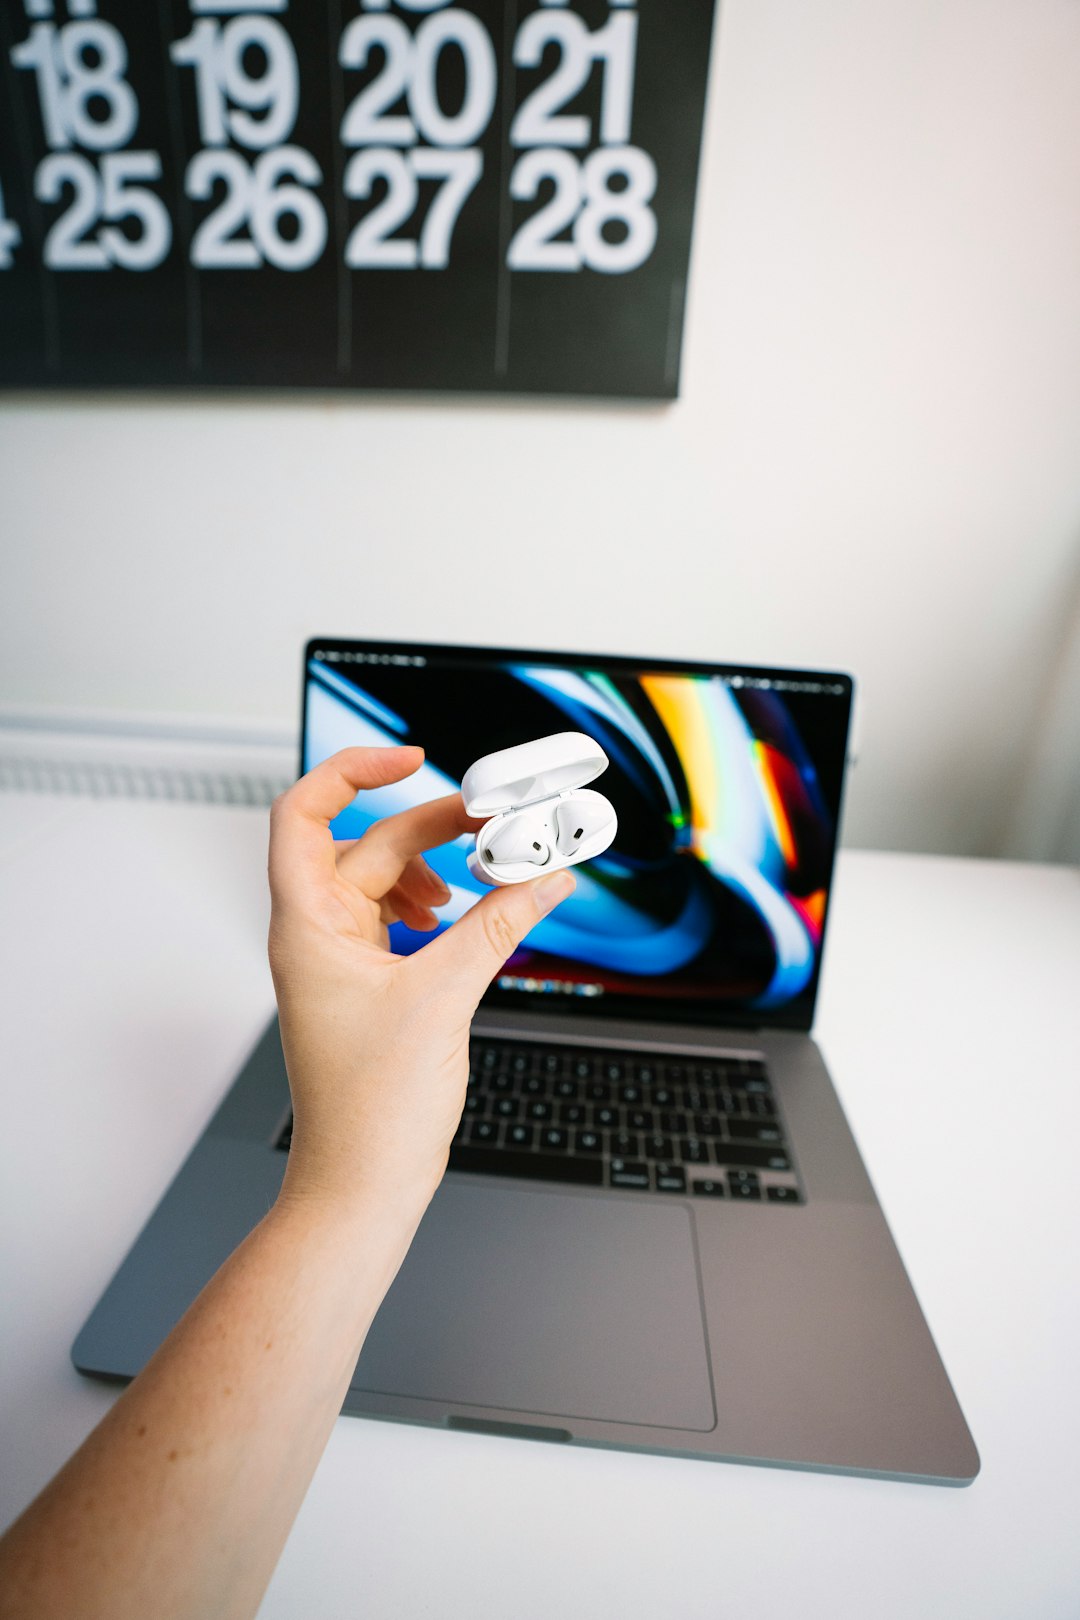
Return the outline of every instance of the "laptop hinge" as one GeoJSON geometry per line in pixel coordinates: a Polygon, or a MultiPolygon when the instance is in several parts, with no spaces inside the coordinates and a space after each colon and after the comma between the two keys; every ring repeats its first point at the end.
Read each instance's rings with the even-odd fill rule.
{"type": "Polygon", "coordinates": [[[472,1031],[475,1037],[518,1040],[536,1040],[551,1044],[694,1056],[733,1057],[762,1056],[759,1030],[690,1030],[684,1026],[661,1026],[647,1023],[629,1029],[626,1022],[591,1021],[585,1028],[580,1021],[555,1015],[507,1017],[481,1009],[474,1019],[472,1031]]]}

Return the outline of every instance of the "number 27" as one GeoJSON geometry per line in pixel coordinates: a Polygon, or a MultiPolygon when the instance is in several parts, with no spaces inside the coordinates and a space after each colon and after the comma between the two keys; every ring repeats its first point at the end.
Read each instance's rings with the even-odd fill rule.
{"type": "Polygon", "coordinates": [[[384,180],[388,188],[385,196],[352,230],[345,251],[345,263],[351,268],[359,268],[442,269],[448,266],[452,234],[463,206],[482,174],[482,153],[476,148],[447,150],[419,147],[404,153],[394,148],[367,148],[351,157],[344,176],[345,195],[362,200],[370,196],[374,181],[384,180]],[[418,200],[420,179],[435,179],[443,182],[428,208],[418,241],[389,237],[413,214],[418,200]]]}

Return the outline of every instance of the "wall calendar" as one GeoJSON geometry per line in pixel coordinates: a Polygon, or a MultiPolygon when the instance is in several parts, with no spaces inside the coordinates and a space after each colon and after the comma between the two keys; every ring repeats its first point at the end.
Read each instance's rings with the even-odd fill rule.
{"type": "Polygon", "coordinates": [[[677,395],[685,297],[713,14],[709,0],[198,0],[6,0],[0,8],[0,387],[282,387],[478,391],[668,398],[677,395]]]}

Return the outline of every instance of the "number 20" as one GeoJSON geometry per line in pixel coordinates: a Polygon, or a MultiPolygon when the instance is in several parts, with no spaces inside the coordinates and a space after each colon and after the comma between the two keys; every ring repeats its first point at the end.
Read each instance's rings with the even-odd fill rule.
{"type": "Polygon", "coordinates": [[[465,147],[479,139],[490,121],[497,92],[497,68],[493,45],[482,23],[469,13],[454,9],[432,14],[420,24],[414,37],[402,21],[391,15],[363,15],[350,23],[342,37],[339,55],[342,66],[351,69],[365,68],[373,48],[386,57],[374,79],[358,94],[344,114],[340,136],[346,147],[377,143],[383,146],[409,146],[418,134],[436,146],[465,147]],[[448,46],[460,53],[465,71],[464,99],[458,111],[447,114],[437,98],[437,72],[441,54],[448,46]],[[405,95],[411,116],[388,114],[388,108],[405,95]]]}

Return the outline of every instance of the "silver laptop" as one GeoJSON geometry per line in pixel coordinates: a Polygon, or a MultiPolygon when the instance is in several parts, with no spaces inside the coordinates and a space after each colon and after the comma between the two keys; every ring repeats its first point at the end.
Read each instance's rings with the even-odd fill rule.
{"type": "MultiPolygon", "coordinates": [[[[427,762],[409,781],[362,795],[336,819],[335,836],[353,839],[374,819],[456,788],[472,760],[498,749],[570,728],[597,738],[611,762],[599,785],[618,810],[619,835],[607,853],[579,869],[576,894],[531,933],[487,993],[474,1023],[468,1100],[445,1179],[369,1334],[344,1406],[348,1412],[506,1435],[962,1485],[976,1476],[980,1459],[811,1034],[842,800],[852,684],[843,674],[518,651],[316,640],[304,652],[302,768],[349,744],[423,743],[427,762]]],[[[265,1212],[279,1185],[291,1135],[289,1093],[275,1021],[266,1032],[75,1342],[74,1365],[96,1376],[134,1376],[226,1255],[265,1212]]],[[[478,899],[464,838],[429,855],[452,892],[448,923],[478,899]]],[[[397,924],[392,948],[410,953],[429,939],[397,924]]]]}

